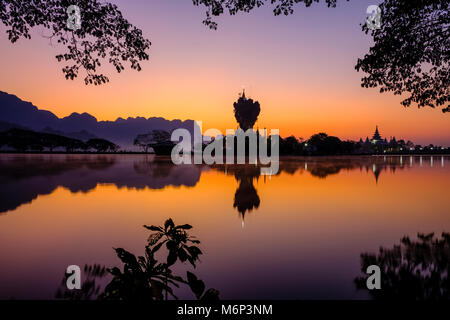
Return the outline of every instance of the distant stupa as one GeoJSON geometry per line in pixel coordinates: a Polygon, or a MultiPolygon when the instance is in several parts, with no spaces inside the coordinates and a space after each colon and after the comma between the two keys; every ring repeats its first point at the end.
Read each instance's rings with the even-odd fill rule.
{"type": "Polygon", "coordinates": [[[382,140],[382,138],[380,134],[378,129],[378,125],[377,124],[375,132],[372,138],[372,143],[376,143],[382,140]]]}

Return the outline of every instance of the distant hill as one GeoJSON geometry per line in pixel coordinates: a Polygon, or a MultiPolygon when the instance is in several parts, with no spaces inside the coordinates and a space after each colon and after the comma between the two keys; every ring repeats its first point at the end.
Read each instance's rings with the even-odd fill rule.
{"type": "Polygon", "coordinates": [[[137,135],[149,132],[156,129],[170,132],[178,128],[184,128],[190,131],[192,136],[195,124],[194,120],[169,120],[159,117],[152,117],[148,118],[140,117],[123,119],[119,118],[114,121],[99,121],[94,117],[87,113],[73,113],[66,117],[60,118],[51,112],[46,110],[39,109],[31,103],[24,101],[13,95],[0,91],[0,130],[2,130],[2,122],[7,130],[15,126],[41,132],[54,133],[68,137],[82,140],[86,140],[96,137],[106,139],[113,142],[118,145],[123,149],[136,150],[133,144],[134,139],[137,135]]]}
{"type": "Polygon", "coordinates": [[[7,122],[1,121],[0,122],[0,132],[2,132],[15,128],[22,129],[26,129],[28,128],[19,125],[7,122]]]}
{"type": "Polygon", "coordinates": [[[43,133],[48,133],[63,136],[70,138],[77,139],[83,141],[88,141],[88,140],[97,138],[96,136],[90,133],[85,130],[82,130],[78,132],[69,132],[69,133],[57,130],[55,130],[50,127],[47,127],[42,130],[43,133]]]}

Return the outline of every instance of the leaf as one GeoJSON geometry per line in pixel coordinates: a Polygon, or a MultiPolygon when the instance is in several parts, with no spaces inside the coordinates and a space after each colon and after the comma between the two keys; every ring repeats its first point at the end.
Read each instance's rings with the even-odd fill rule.
{"type": "Polygon", "coordinates": [[[169,219],[165,221],[164,228],[165,226],[165,231],[167,231],[169,227],[173,228],[174,227],[174,223],[172,219],[170,217],[169,219]]]}
{"type": "Polygon", "coordinates": [[[151,253],[154,253],[159,250],[164,243],[165,242],[162,242],[160,243],[151,249],[151,253]]]}
{"type": "Polygon", "coordinates": [[[205,286],[203,281],[198,279],[194,274],[188,271],[187,274],[188,285],[189,285],[192,291],[195,295],[197,299],[200,299],[204,290],[205,290],[205,286]]]}
{"type": "Polygon", "coordinates": [[[137,264],[137,260],[135,256],[131,253],[127,251],[122,248],[116,248],[115,250],[118,257],[123,263],[134,265],[132,264],[137,264]]]}
{"type": "Polygon", "coordinates": [[[164,230],[160,227],[152,225],[150,226],[144,225],[144,229],[145,228],[149,230],[158,232],[158,231],[162,232],[164,230]]]}
{"type": "Polygon", "coordinates": [[[167,259],[167,265],[169,266],[173,265],[176,261],[178,257],[176,251],[169,251],[169,253],[167,259]]]}
{"type": "Polygon", "coordinates": [[[170,241],[167,241],[166,246],[169,251],[173,251],[176,250],[177,246],[176,242],[172,240],[168,240],[170,241]]]}
{"type": "Polygon", "coordinates": [[[194,257],[195,259],[199,258],[197,257],[202,254],[202,251],[196,246],[191,246],[187,247],[187,248],[192,257],[194,257]]]}
{"type": "Polygon", "coordinates": [[[152,234],[148,237],[148,241],[149,245],[153,246],[155,244],[163,237],[163,233],[162,232],[159,232],[152,234]]]}
{"type": "Polygon", "coordinates": [[[116,267],[111,268],[107,269],[107,270],[111,275],[115,276],[119,276],[121,273],[120,269],[116,267]]]}
{"type": "Polygon", "coordinates": [[[145,267],[146,263],[146,261],[144,257],[142,256],[138,256],[138,257],[137,259],[139,264],[143,267],[145,267]]]}
{"type": "Polygon", "coordinates": [[[218,301],[220,300],[219,295],[220,294],[218,290],[210,288],[210,289],[207,290],[200,299],[200,300],[204,301],[213,302],[218,301]]]}
{"type": "Polygon", "coordinates": [[[179,248],[178,251],[178,256],[181,262],[185,262],[188,258],[189,257],[185,250],[183,248],[179,248]]]}
{"type": "Polygon", "coordinates": [[[153,298],[154,296],[156,300],[163,300],[163,289],[166,289],[166,287],[163,283],[158,281],[150,280],[151,287],[153,298]]]}
{"type": "Polygon", "coordinates": [[[185,230],[192,229],[192,226],[188,224],[183,224],[185,225],[180,225],[175,228],[178,229],[183,229],[185,230]]]}

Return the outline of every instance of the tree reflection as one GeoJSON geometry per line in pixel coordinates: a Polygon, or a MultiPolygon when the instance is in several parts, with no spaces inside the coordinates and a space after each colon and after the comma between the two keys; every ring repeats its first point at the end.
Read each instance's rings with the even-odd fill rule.
{"type": "Polygon", "coordinates": [[[142,160],[133,162],[133,167],[136,173],[153,177],[168,177],[171,173],[174,166],[171,161],[165,158],[162,159],[153,155],[146,155],[142,160]]]}
{"type": "MultiPolygon", "coordinates": [[[[96,188],[98,184],[113,184],[119,188],[125,187],[129,189],[163,189],[169,186],[180,186],[195,187],[203,173],[210,168],[234,175],[239,184],[232,206],[237,209],[241,215],[258,208],[260,200],[253,181],[259,177],[261,164],[203,165],[174,165],[169,157],[163,157],[146,155],[11,155],[0,158],[0,215],[4,212],[16,209],[24,203],[29,203],[40,195],[50,194],[61,186],[66,188],[73,192],[89,192],[96,188]]],[[[433,157],[398,157],[394,156],[378,157],[366,156],[364,157],[287,157],[280,159],[278,172],[273,177],[284,173],[290,175],[307,173],[316,178],[325,179],[332,175],[337,175],[344,171],[359,170],[373,176],[378,183],[384,171],[394,173],[398,170],[407,170],[414,166],[433,165],[433,157]]],[[[449,159],[441,157],[441,167],[449,159]]]]}
{"type": "Polygon", "coordinates": [[[367,289],[366,282],[368,275],[365,275],[368,265],[376,265],[380,267],[381,271],[381,290],[369,290],[370,295],[375,299],[385,300],[394,299],[431,300],[450,299],[450,233],[443,233],[439,239],[432,233],[427,235],[423,234],[418,234],[418,238],[415,242],[408,237],[401,239],[400,244],[396,245],[392,248],[380,248],[378,254],[365,253],[361,254],[361,269],[364,275],[354,279],[357,289],[367,289]]]}
{"type": "MultiPolygon", "coordinates": [[[[402,158],[398,157],[371,157],[325,157],[321,158],[315,157],[287,157],[282,159],[279,163],[279,169],[277,173],[271,176],[276,176],[283,174],[294,175],[296,172],[301,174],[307,172],[316,178],[325,179],[331,175],[336,175],[344,171],[358,170],[373,174],[377,184],[382,171],[389,171],[394,173],[398,170],[406,169],[411,166],[403,166],[402,158]]],[[[261,200],[254,185],[255,180],[259,179],[262,166],[258,164],[218,164],[209,166],[213,169],[220,171],[226,174],[233,174],[236,180],[239,184],[236,190],[234,198],[233,206],[239,213],[243,222],[247,213],[259,208],[261,200]]],[[[266,181],[267,176],[264,176],[264,184],[266,181]]]]}
{"type": "Polygon", "coordinates": [[[69,275],[65,274],[61,283],[55,295],[56,299],[73,300],[91,300],[95,299],[100,295],[101,291],[101,284],[98,282],[102,279],[107,276],[108,273],[106,267],[96,264],[92,265],[85,265],[83,269],[83,274],[85,279],[82,284],[80,290],[69,290],[66,283],[69,275]]]}

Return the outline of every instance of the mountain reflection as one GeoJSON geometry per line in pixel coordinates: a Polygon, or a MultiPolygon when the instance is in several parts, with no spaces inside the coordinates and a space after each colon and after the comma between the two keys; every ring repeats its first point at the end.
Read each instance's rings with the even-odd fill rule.
{"type": "Polygon", "coordinates": [[[434,233],[426,235],[424,234],[418,234],[417,240],[413,240],[408,237],[401,239],[400,244],[392,246],[394,248],[380,248],[378,254],[366,253],[361,254],[361,270],[364,275],[355,279],[356,289],[367,290],[366,283],[368,275],[364,274],[368,266],[373,265],[379,266],[381,271],[381,289],[377,290],[369,290],[369,293],[373,299],[380,300],[406,299],[411,300],[439,300],[443,299],[448,300],[450,296],[450,233],[442,233],[441,237],[435,237],[434,233]]]}
{"type": "MultiPolygon", "coordinates": [[[[64,187],[74,193],[91,191],[99,184],[113,184],[119,188],[138,189],[162,189],[169,186],[181,186],[194,187],[198,182],[203,171],[210,168],[228,175],[233,175],[239,184],[235,193],[233,205],[243,218],[247,212],[258,209],[261,201],[254,185],[255,180],[259,179],[260,173],[260,166],[251,164],[243,165],[215,165],[211,166],[201,165],[173,165],[169,157],[160,157],[149,155],[0,155],[0,213],[15,209],[25,203],[29,203],[40,195],[51,194],[57,187],[64,187]]],[[[444,167],[444,162],[448,161],[448,157],[434,156],[365,156],[363,157],[287,157],[281,159],[279,163],[279,171],[273,178],[281,174],[286,174],[290,175],[308,173],[320,179],[324,179],[331,175],[336,175],[344,171],[360,170],[372,175],[378,184],[381,174],[388,171],[394,173],[398,170],[406,170],[414,166],[444,167]]],[[[263,176],[265,182],[272,177],[263,176]]]]}
{"type": "Polygon", "coordinates": [[[160,189],[170,186],[183,186],[192,187],[196,185],[199,180],[202,168],[192,165],[184,165],[176,166],[171,163],[170,158],[160,158],[152,156],[112,155],[44,155],[34,156],[11,155],[0,157],[0,213],[15,209],[25,203],[29,203],[40,195],[52,194],[57,187],[65,187],[74,193],[79,192],[88,192],[94,189],[99,184],[115,184],[118,188],[141,189],[147,188],[154,189],[160,189]]]}

